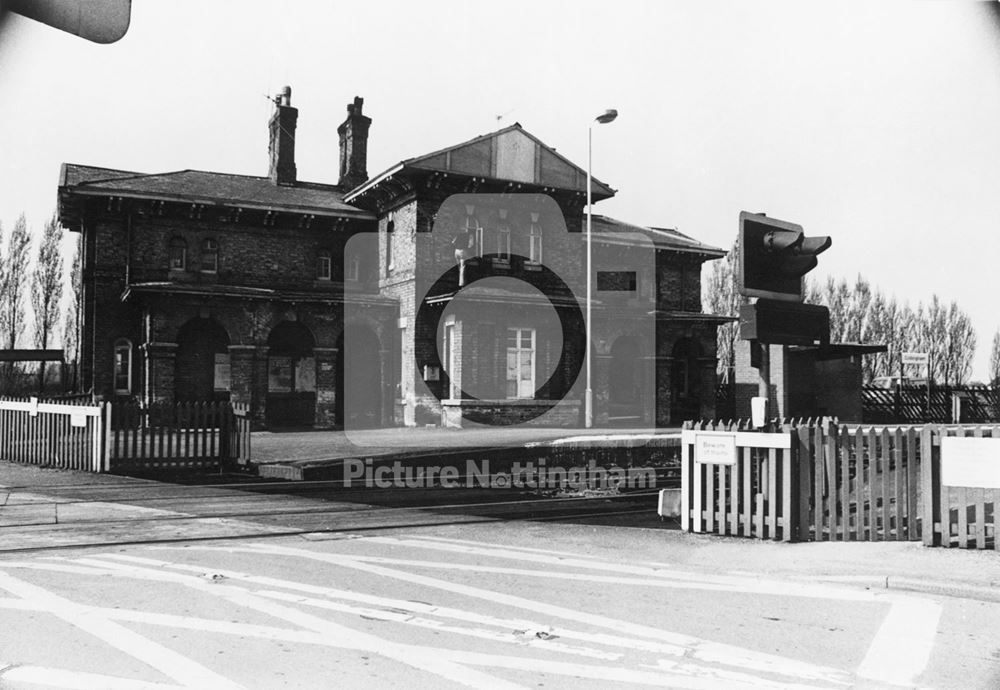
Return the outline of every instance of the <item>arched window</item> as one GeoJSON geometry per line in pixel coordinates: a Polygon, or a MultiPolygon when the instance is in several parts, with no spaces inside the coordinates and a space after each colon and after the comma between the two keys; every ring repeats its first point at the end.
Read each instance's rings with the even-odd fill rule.
{"type": "Polygon", "coordinates": [[[187,256],[187,243],[182,237],[174,237],[170,240],[169,249],[169,270],[183,271],[186,270],[187,256]]]}
{"type": "Polygon", "coordinates": [[[330,250],[321,249],[317,256],[317,262],[316,275],[318,280],[328,281],[331,280],[332,272],[332,260],[330,250]]]}
{"type": "Polygon", "coordinates": [[[499,212],[500,222],[497,231],[497,246],[496,250],[499,260],[504,261],[509,261],[510,257],[510,251],[511,231],[507,219],[507,210],[502,208],[499,212]]]}
{"type": "Polygon", "coordinates": [[[386,232],[386,276],[394,266],[393,234],[395,229],[394,224],[394,213],[390,212],[387,217],[386,232]]]}
{"type": "Polygon", "coordinates": [[[201,264],[200,269],[202,273],[216,273],[218,270],[218,242],[214,239],[209,238],[204,240],[202,244],[201,264]]]}
{"type": "Polygon", "coordinates": [[[126,339],[117,339],[114,345],[113,376],[114,391],[116,395],[127,395],[131,394],[132,384],[132,345],[130,341],[126,339]]]}
{"type": "Polygon", "coordinates": [[[537,264],[542,262],[542,232],[541,227],[538,222],[539,218],[539,213],[531,213],[531,223],[529,231],[529,260],[533,263],[537,264]]]}
{"type": "Polygon", "coordinates": [[[346,272],[345,279],[350,282],[356,282],[360,281],[361,273],[361,256],[355,251],[349,255],[346,265],[346,272]]]}
{"type": "Polygon", "coordinates": [[[465,231],[472,240],[475,254],[482,255],[486,253],[486,247],[484,246],[483,227],[479,222],[475,214],[475,207],[472,205],[466,205],[466,209],[467,213],[465,221],[465,231]]]}

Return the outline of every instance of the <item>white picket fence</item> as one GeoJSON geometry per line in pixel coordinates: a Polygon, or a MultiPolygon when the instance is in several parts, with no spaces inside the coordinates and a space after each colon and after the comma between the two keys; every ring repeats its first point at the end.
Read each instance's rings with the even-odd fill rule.
{"type": "Polygon", "coordinates": [[[0,399],[0,459],[12,462],[95,472],[150,473],[221,468],[230,463],[247,464],[250,460],[250,418],[247,406],[226,402],[182,403],[145,406],[134,403],[51,403],[30,399],[0,399]]]}
{"type": "Polygon", "coordinates": [[[40,402],[36,397],[19,400],[0,400],[0,459],[21,463],[42,465],[104,473],[110,469],[109,444],[109,407],[108,403],[88,404],[71,404],[40,402]]]}

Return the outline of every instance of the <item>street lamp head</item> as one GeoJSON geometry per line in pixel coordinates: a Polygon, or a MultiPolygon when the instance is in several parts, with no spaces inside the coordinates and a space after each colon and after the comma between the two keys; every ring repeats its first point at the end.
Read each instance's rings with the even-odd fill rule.
{"type": "Polygon", "coordinates": [[[618,111],[614,109],[607,109],[604,113],[600,115],[595,118],[598,123],[604,124],[609,123],[616,119],[618,115],[618,111]]]}

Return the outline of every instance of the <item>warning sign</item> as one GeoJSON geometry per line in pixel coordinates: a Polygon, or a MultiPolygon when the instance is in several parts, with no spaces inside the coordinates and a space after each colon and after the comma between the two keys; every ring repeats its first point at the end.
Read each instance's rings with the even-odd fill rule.
{"type": "Polygon", "coordinates": [[[736,451],[736,432],[705,432],[695,434],[694,450],[695,454],[695,462],[705,464],[714,464],[735,465],[737,456],[736,451]]]}

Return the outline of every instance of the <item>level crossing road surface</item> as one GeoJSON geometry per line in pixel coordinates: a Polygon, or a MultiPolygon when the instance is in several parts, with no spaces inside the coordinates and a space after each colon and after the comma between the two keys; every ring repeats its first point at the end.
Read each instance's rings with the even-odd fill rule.
{"type": "Polygon", "coordinates": [[[553,525],[528,525],[492,540],[478,528],[467,538],[448,536],[464,530],[401,530],[375,535],[316,534],[265,539],[142,545],[4,556],[0,561],[0,646],[4,651],[0,682],[4,688],[53,687],[134,688],[420,687],[537,688],[677,687],[696,688],[996,687],[996,629],[1000,604],[879,591],[801,578],[764,578],[740,572],[709,572],[665,562],[590,556],[578,549],[538,548],[553,525]]]}
{"type": "MultiPolygon", "coordinates": [[[[319,531],[347,533],[407,527],[522,520],[555,520],[591,524],[640,525],[660,529],[668,526],[656,516],[657,490],[647,489],[628,492],[604,491],[547,491],[511,488],[344,488],[341,481],[274,482],[234,476],[211,478],[211,483],[191,485],[124,478],[97,478],[68,474],[66,482],[36,488],[28,484],[0,486],[0,552],[135,543],[294,535],[319,531]]],[[[37,468],[20,468],[23,474],[38,476],[37,468]]]]}
{"type": "Polygon", "coordinates": [[[609,497],[579,496],[569,510],[557,500],[522,501],[501,492],[361,494],[350,496],[326,483],[190,486],[115,478],[69,480],[78,475],[7,467],[0,484],[0,688],[122,688],[519,687],[838,688],[857,687],[1000,688],[1000,599],[990,585],[1000,581],[994,554],[925,549],[919,544],[775,544],[681,533],[656,519],[650,501],[630,515],[609,497]],[[899,574],[946,577],[950,574],[982,585],[944,593],[883,586],[899,574]]]}
{"type": "Polygon", "coordinates": [[[509,427],[492,427],[460,429],[432,427],[367,429],[346,431],[313,430],[301,431],[259,431],[251,433],[252,461],[258,464],[332,460],[353,457],[368,457],[436,449],[446,451],[467,448],[491,448],[523,445],[529,443],[551,443],[584,441],[590,439],[598,443],[602,438],[626,436],[633,438],[652,435],[665,439],[673,436],[679,443],[680,429],[624,428],[605,428],[575,429],[516,426],[509,427]]]}

